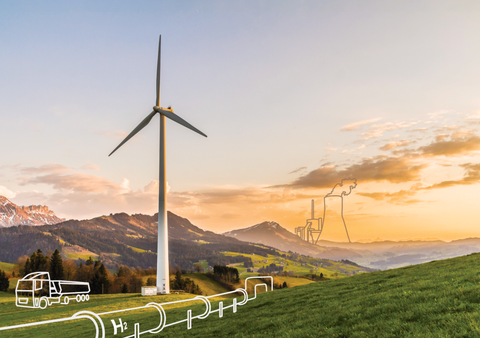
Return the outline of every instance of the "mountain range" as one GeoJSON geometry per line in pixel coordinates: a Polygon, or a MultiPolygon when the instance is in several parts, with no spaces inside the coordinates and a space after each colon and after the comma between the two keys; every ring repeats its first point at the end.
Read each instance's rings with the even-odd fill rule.
{"type": "Polygon", "coordinates": [[[36,225],[55,224],[66,220],[58,217],[46,206],[35,205],[27,206],[18,206],[10,201],[5,196],[0,196],[0,227],[8,227],[21,224],[28,225],[36,225]]]}
{"type": "MultiPolygon", "coordinates": [[[[115,268],[120,264],[145,268],[156,266],[157,236],[157,224],[158,218],[156,214],[152,216],[140,214],[129,215],[125,213],[102,216],[87,220],[69,220],[53,224],[37,225],[33,226],[30,218],[22,217],[16,218],[12,217],[12,222],[16,219],[23,223],[0,228],[0,262],[14,263],[19,257],[30,254],[40,248],[45,253],[59,248],[64,259],[81,259],[85,260],[89,257],[100,259],[110,268],[115,268]]],[[[198,228],[188,220],[168,211],[170,265],[178,265],[183,269],[191,269],[194,263],[205,259],[210,265],[239,263],[248,260],[242,256],[226,256],[221,253],[227,251],[260,255],[277,254],[273,248],[258,247],[254,245],[198,228]]],[[[22,209],[9,201],[4,206],[18,215],[22,209]]]]}
{"type": "Polygon", "coordinates": [[[336,242],[321,240],[316,245],[307,242],[274,222],[264,222],[253,226],[224,233],[224,235],[245,241],[271,246],[285,251],[289,250],[310,256],[334,259],[346,259],[370,268],[383,270],[432,261],[461,256],[473,253],[480,252],[480,238],[469,238],[448,242],[440,240],[417,240],[395,241],[378,241],[367,243],[351,242],[336,242]]]}
{"type": "MultiPolygon", "coordinates": [[[[203,230],[193,224],[187,219],[168,212],[170,262],[188,270],[198,260],[207,260],[209,265],[242,262],[242,256],[224,256],[221,252],[228,251],[261,255],[276,254],[275,249],[320,258],[338,260],[345,259],[373,269],[387,269],[465,255],[480,251],[480,238],[471,238],[448,242],[439,240],[421,241],[379,241],[368,243],[345,243],[322,240],[316,245],[305,241],[273,221],[263,222],[246,228],[234,230],[221,234],[203,230]]],[[[98,217],[88,220],[62,220],[45,206],[19,207],[0,195],[0,261],[13,263],[20,256],[30,254],[40,248],[45,252],[60,248],[65,259],[86,259],[90,256],[98,258],[112,267],[122,264],[132,266],[150,267],[156,265],[157,235],[157,215],[128,214],[122,213],[98,217]]]]}
{"type": "Polygon", "coordinates": [[[312,244],[303,240],[298,236],[289,231],[276,222],[270,221],[266,221],[250,227],[229,231],[222,234],[243,241],[261,244],[276,248],[286,252],[290,251],[309,256],[321,258],[326,258],[336,260],[345,259],[354,260],[362,255],[345,247],[341,248],[331,247],[325,247],[312,244]]]}

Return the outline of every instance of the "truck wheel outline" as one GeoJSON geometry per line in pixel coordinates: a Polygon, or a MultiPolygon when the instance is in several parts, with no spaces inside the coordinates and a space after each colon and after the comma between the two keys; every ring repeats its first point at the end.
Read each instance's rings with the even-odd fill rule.
{"type": "Polygon", "coordinates": [[[79,302],[81,301],[81,297],[78,293],[78,295],[76,295],[76,301],[79,302]]]}
{"type": "Polygon", "coordinates": [[[86,293],[85,297],[86,301],[89,301],[89,297],[90,298],[88,293],[87,295],[86,293]]]}
{"type": "Polygon", "coordinates": [[[39,308],[44,309],[47,307],[48,303],[48,301],[46,297],[42,297],[39,301],[39,308]],[[42,301],[44,305],[42,307],[42,301]]]}
{"type": "Polygon", "coordinates": [[[63,304],[66,305],[68,305],[69,301],[70,300],[68,296],[64,296],[63,300],[63,304]]]}

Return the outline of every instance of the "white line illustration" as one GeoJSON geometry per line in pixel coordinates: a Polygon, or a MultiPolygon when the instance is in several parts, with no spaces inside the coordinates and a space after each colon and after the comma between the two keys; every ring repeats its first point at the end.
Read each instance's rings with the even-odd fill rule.
{"type": "Polygon", "coordinates": [[[331,191],[331,192],[324,196],[324,209],[323,218],[314,218],[314,201],[312,198],[311,205],[311,218],[306,220],[306,225],[302,227],[295,227],[295,233],[304,240],[313,244],[317,244],[323,229],[325,223],[326,205],[326,198],[341,198],[341,217],[344,225],[348,240],[351,243],[346,224],[343,214],[343,197],[351,194],[352,190],[356,188],[357,182],[355,178],[349,178],[347,179],[342,179],[341,182],[336,184],[331,191]],[[335,189],[338,187],[343,188],[345,184],[345,189],[335,189]],[[315,240],[314,234],[318,234],[315,240]],[[343,182],[349,182],[346,184],[343,182]]]}
{"type": "Polygon", "coordinates": [[[25,276],[21,279],[17,281],[17,285],[15,290],[17,307],[34,308],[44,309],[49,306],[55,303],[68,304],[70,300],[74,299],[78,302],[89,301],[90,284],[86,282],[59,280],[51,280],[48,272],[34,272],[25,276]]]}
{"type": "Polygon", "coordinates": [[[239,288],[235,290],[210,296],[197,296],[193,298],[182,300],[163,303],[157,303],[151,302],[144,306],[118,310],[101,313],[96,313],[89,311],[79,311],[70,317],[24,324],[4,327],[0,327],[0,331],[4,331],[35,326],[40,330],[42,326],[62,322],[78,322],[82,320],[85,325],[89,323],[95,327],[95,334],[94,338],[119,337],[126,338],[135,338],[147,333],[154,334],[161,332],[164,328],[178,324],[185,323],[188,330],[192,329],[193,320],[198,319],[204,319],[213,313],[218,313],[218,317],[222,318],[225,310],[232,309],[232,313],[236,313],[238,308],[257,298],[257,288],[264,288],[267,293],[269,289],[266,282],[255,284],[253,297],[249,297],[247,290],[248,280],[255,279],[270,279],[270,292],[273,291],[273,277],[269,276],[253,276],[245,279],[245,288],[239,288]],[[167,313],[164,309],[164,306],[182,303],[205,304],[205,311],[194,315],[191,308],[185,309],[185,318],[180,320],[169,323],[167,313]],[[216,297],[228,295],[238,293],[243,294],[243,299],[238,303],[237,298],[227,299],[218,303],[218,308],[212,309],[211,299],[216,297]],[[159,321],[152,325],[150,321],[142,322],[142,318],[148,317],[147,314],[158,314],[159,321]],[[138,322],[133,323],[124,319],[128,316],[139,312],[143,315],[138,322]],[[224,302],[231,302],[231,304],[225,306],[224,302]]]}

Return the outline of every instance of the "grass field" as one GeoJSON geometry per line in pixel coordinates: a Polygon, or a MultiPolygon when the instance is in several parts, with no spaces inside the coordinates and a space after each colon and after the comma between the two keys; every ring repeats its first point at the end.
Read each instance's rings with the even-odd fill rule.
{"type": "Polygon", "coordinates": [[[141,253],[146,252],[148,252],[148,250],[146,250],[142,249],[127,245],[127,247],[131,248],[133,251],[141,253]]]}
{"type": "Polygon", "coordinates": [[[0,262],[0,270],[7,271],[12,271],[14,267],[14,264],[12,263],[8,263],[0,262]]]}
{"type": "Polygon", "coordinates": [[[78,248],[70,247],[71,246],[66,246],[62,248],[62,256],[66,258],[67,259],[71,259],[76,260],[80,258],[84,260],[88,260],[89,257],[92,257],[92,259],[98,259],[99,255],[84,249],[77,251],[78,248]]]}
{"type": "MultiPolygon", "coordinates": [[[[260,295],[254,300],[238,308],[238,312],[234,314],[231,309],[225,310],[223,318],[218,318],[218,314],[212,314],[203,320],[194,319],[191,330],[186,330],[186,323],[166,328],[157,335],[141,335],[144,337],[303,337],[480,337],[480,264],[480,253],[466,256],[401,268],[364,274],[278,290],[260,295]]],[[[151,301],[161,302],[175,296],[140,297],[133,295],[115,295],[93,296],[89,303],[72,304],[66,312],[60,304],[44,310],[17,309],[12,302],[12,296],[3,294],[0,298],[0,322],[4,325],[69,315],[77,311],[84,310],[96,312],[136,306],[151,301]]],[[[56,327],[57,336],[74,337],[89,337],[78,326],[62,324],[56,327]]],[[[137,321],[146,327],[155,321],[154,317],[139,314],[121,317],[130,323],[137,321]]],[[[46,327],[38,330],[27,329],[14,337],[48,337],[46,327]]],[[[167,311],[167,318],[185,318],[186,309],[179,308],[167,311]]],[[[192,306],[193,314],[203,312],[204,305],[192,306]]],[[[212,309],[218,308],[218,303],[212,303],[212,309]]],[[[11,337],[1,332],[0,337],[11,337]]]]}
{"type": "Polygon", "coordinates": [[[209,296],[222,293],[229,291],[218,283],[212,280],[205,275],[205,274],[194,273],[192,274],[186,274],[181,276],[190,278],[199,286],[203,293],[203,295],[209,296]]]}
{"type": "MultiPolygon", "coordinates": [[[[227,256],[243,256],[251,258],[255,269],[265,267],[273,263],[277,265],[283,265],[283,271],[292,271],[294,275],[298,275],[302,276],[309,275],[312,269],[319,276],[321,272],[326,278],[339,278],[346,277],[346,275],[343,271],[354,272],[359,272],[363,269],[357,267],[345,264],[341,262],[328,261],[328,267],[318,266],[314,264],[324,264],[324,260],[310,257],[302,256],[303,266],[301,262],[272,255],[264,256],[230,252],[224,252],[223,254],[227,256]]],[[[239,273],[243,276],[247,269],[243,267],[243,263],[238,263],[229,265],[238,269],[239,273]]]]}
{"type": "Polygon", "coordinates": [[[195,322],[194,327],[190,333],[177,327],[172,327],[169,333],[177,337],[385,337],[480,337],[480,331],[480,268],[479,263],[480,253],[467,256],[379,272],[362,274],[346,278],[280,290],[261,295],[251,303],[253,310],[249,307],[242,308],[241,315],[228,312],[222,319],[212,316],[202,321],[195,322]]]}
{"type": "MultiPolygon", "coordinates": [[[[175,295],[143,297],[137,294],[93,295],[91,295],[90,301],[78,303],[74,301],[67,305],[55,304],[44,310],[39,309],[19,308],[15,307],[15,295],[0,292],[0,326],[15,325],[47,320],[69,317],[80,311],[91,311],[98,313],[112,311],[115,309],[123,309],[143,306],[150,302],[157,302],[161,303],[176,300],[192,298],[192,295],[175,295]]],[[[58,323],[33,329],[29,328],[25,329],[18,329],[11,331],[0,331],[1,338],[10,337],[53,337],[57,336],[62,337],[95,337],[95,331],[94,326],[89,323],[89,320],[78,320],[70,324],[58,323]]],[[[155,318],[155,311],[139,311],[144,313],[146,316],[153,315],[151,319],[158,322],[158,313],[155,318]]],[[[169,306],[173,316],[175,316],[175,308],[179,308],[178,304],[173,306],[169,306]]],[[[126,321],[132,320],[132,315],[121,316],[126,321]]]]}
{"type": "Polygon", "coordinates": [[[9,288],[11,288],[15,289],[17,284],[17,282],[19,278],[10,278],[9,281],[9,288]]]}
{"type": "Polygon", "coordinates": [[[202,266],[205,272],[208,270],[209,265],[207,261],[206,260],[202,260],[196,263],[200,263],[202,266]]]}

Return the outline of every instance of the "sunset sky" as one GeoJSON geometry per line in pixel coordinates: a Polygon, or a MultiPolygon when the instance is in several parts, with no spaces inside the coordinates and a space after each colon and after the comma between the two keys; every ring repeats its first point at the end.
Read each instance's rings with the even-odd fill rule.
{"type": "MultiPolygon", "coordinates": [[[[250,226],[265,221],[275,221],[292,231],[310,216],[310,199],[316,199],[316,217],[323,216],[323,198],[342,178],[357,178],[357,186],[344,200],[345,217],[351,240],[434,238],[446,240],[480,236],[479,208],[480,178],[480,1],[266,1],[42,1],[0,2],[0,141],[2,146],[0,166],[0,193],[18,205],[47,204],[60,217],[82,219],[118,212],[155,214],[157,208],[159,117],[111,157],[107,156],[155,105],[155,79],[158,36],[162,34],[162,107],[171,106],[177,114],[208,135],[206,139],[171,121],[167,122],[168,209],[202,228],[219,232],[250,226]]],[[[326,239],[347,240],[338,218],[339,202],[327,204],[326,239]]]]}

